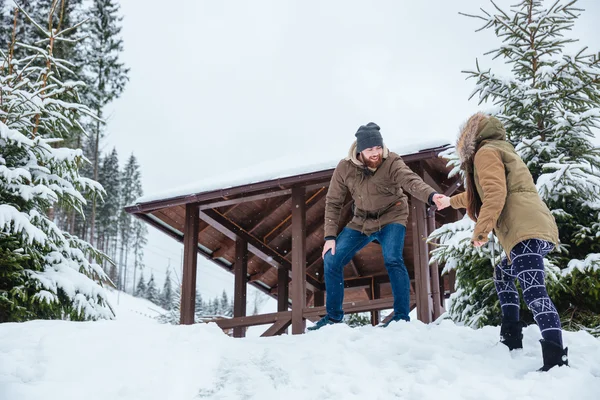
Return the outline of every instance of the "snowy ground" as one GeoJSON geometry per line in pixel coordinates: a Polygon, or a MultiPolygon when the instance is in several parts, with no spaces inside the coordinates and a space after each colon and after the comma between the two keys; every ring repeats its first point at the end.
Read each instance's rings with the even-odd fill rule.
{"type": "Polygon", "coordinates": [[[80,323],[56,321],[33,321],[24,324],[0,324],[0,400],[72,400],[142,399],[146,400],[187,399],[437,399],[528,399],[560,399],[597,400],[600,395],[600,341],[583,332],[566,334],[572,368],[556,368],[547,373],[534,372],[541,364],[538,328],[530,327],[525,330],[525,350],[511,354],[501,345],[497,344],[498,329],[491,327],[476,331],[444,321],[439,325],[424,325],[419,322],[397,323],[387,328],[332,326],[306,335],[263,338],[234,339],[225,335],[214,325],[175,326],[155,324],[152,320],[123,320],[80,323]]]}
{"type": "Polygon", "coordinates": [[[108,298],[117,320],[121,321],[138,322],[157,322],[155,318],[166,312],[163,308],[145,299],[132,296],[123,292],[110,289],[107,289],[108,298]]]}

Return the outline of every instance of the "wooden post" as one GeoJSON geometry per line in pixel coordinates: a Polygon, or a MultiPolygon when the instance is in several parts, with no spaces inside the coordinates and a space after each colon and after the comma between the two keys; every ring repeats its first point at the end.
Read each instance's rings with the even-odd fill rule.
{"type": "Polygon", "coordinates": [[[289,291],[288,278],[289,280],[289,273],[287,269],[283,268],[280,268],[277,270],[278,274],[277,299],[278,305],[278,312],[288,311],[289,291]]]}
{"type": "Polygon", "coordinates": [[[305,192],[305,188],[299,188],[297,187],[292,189],[292,334],[304,334],[306,322],[303,316],[303,310],[306,305],[306,239],[305,235],[306,221],[305,192]]]}
{"type": "MultiPolygon", "coordinates": [[[[431,289],[433,300],[433,320],[435,320],[441,315],[442,307],[440,291],[440,280],[439,267],[437,263],[430,263],[431,289]]],[[[435,211],[432,207],[427,213],[427,225],[429,234],[436,229],[435,215],[435,211]]],[[[429,253],[433,248],[433,245],[428,245],[428,249],[429,253]]]]}
{"type": "Polygon", "coordinates": [[[184,229],[184,249],[183,268],[180,319],[181,324],[189,325],[194,323],[195,311],[196,280],[199,222],[199,209],[197,204],[186,204],[185,222],[184,229]]]}
{"type": "MultiPolygon", "coordinates": [[[[373,279],[370,287],[371,291],[371,300],[381,299],[380,288],[380,284],[373,279]]],[[[375,311],[371,311],[371,324],[374,326],[378,325],[380,321],[380,311],[378,310],[373,310],[375,311]]]]}
{"type": "MultiPolygon", "coordinates": [[[[241,238],[237,238],[236,242],[235,255],[236,258],[234,268],[234,318],[246,316],[247,294],[247,272],[248,250],[248,242],[241,238]]],[[[247,330],[243,327],[234,327],[233,332],[233,336],[237,338],[241,337],[245,337],[245,332],[247,330]]]]}
{"type": "Polygon", "coordinates": [[[429,303],[429,275],[428,256],[426,240],[427,236],[426,221],[426,208],[425,204],[413,197],[411,200],[411,214],[413,237],[414,266],[415,276],[415,287],[417,299],[417,317],[420,321],[427,323],[431,322],[431,311],[429,303]]]}

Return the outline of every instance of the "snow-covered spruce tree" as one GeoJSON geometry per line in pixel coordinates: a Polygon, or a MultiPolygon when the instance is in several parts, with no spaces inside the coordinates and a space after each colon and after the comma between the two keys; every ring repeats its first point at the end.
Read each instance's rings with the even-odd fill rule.
{"type": "Polygon", "coordinates": [[[146,299],[158,305],[160,305],[160,295],[157,289],[153,273],[151,273],[151,276],[147,284],[146,291],[146,299]]]}
{"type": "Polygon", "coordinates": [[[121,181],[121,210],[119,216],[119,234],[120,244],[119,267],[119,283],[118,287],[122,290],[126,290],[128,282],[128,262],[130,249],[134,245],[134,241],[137,241],[139,254],[141,254],[141,248],[144,245],[146,232],[145,228],[140,229],[139,224],[135,222],[131,214],[124,211],[123,207],[130,204],[143,194],[141,182],[141,174],[139,169],[139,165],[135,157],[132,153],[124,168],[121,181]]]}
{"type": "MultiPolygon", "coordinates": [[[[511,76],[502,76],[480,67],[466,73],[478,82],[471,97],[478,96],[480,104],[491,103],[495,114],[505,125],[508,138],[529,167],[541,195],[552,211],[559,226],[561,246],[547,257],[546,271],[549,291],[561,315],[565,329],[597,329],[600,325],[600,151],[590,141],[600,122],[600,58],[598,54],[590,54],[586,47],[578,46],[575,39],[566,36],[583,10],[576,7],[576,1],[545,1],[523,0],[505,12],[493,2],[494,12],[468,16],[484,20],[482,29],[492,29],[503,44],[488,53],[505,61],[511,68],[511,76]]],[[[468,243],[457,240],[460,235],[468,236],[466,223],[460,223],[442,228],[431,237],[438,239],[443,246],[436,250],[434,259],[457,267],[457,291],[450,312],[452,318],[475,326],[495,322],[498,315],[496,299],[479,302],[474,299],[492,294],[491,269],[483,270],[476,267],[482,256],[467,249],[468,243]]]]}
{"type": "MultiPolygon", "coordinates": [[[[120,173],[118,155],[115,148],[111,152],[103,158],[99,173],[99,182],[107,192],[103,202],[98,205],[96,226],[98,234],[97,237],[98,243],[97,247],[110,257],[116,260],[117,253],[118,231],[118,219],[121,207],[120,198],[120,173]]],[[[109,265],[104,265],[106,271],[109,265]]]]}
{"type": "Polygon", "coordinates": [[[147,287],[144,278],[143,271],[140,275],[140,278],[137,284],[135,289],[134,296],[139,297],[146,298],[146,293],[147,287]]]}
{"type": "Polygon", "coordinates": [[[161,294],[160,299],[160,306],[166,310],[170,310],[172,306],[174,293],[173,293],[170,269],[167,269],[165,280],[161,294]]]}
{"type": "Polygon", "coordinates": [[[71,27],[60,31],[44,28],[43,23],[33,20],[23,9],[19,9],[25,20],[46,37],[38,46],[22,44],[18,40],[12,41],[8,49],[1,50],[0,83],[0,236],[3,263],[0,293],[0,322],[44,318],[82,320],[114,317],[101,284],[108,278],[98,263],[106,257],[89,244],[62,230],[47,216],[48,211],[59,202],[65,204],[80,212],[86,201],[81,193],[85,191],[99,195],[104,192],[98,182],[79,176],[79,166],[86,162],[81,150],[60,147],[61,141],[70,130],[79,127],[77,122],[83,114],[93,119],[93,113],[78,101],[77,90],[82,83],[61,80],[61,71],[69,68],[69,62],[53,56],[53,47],[71,27]],[[25,58],[17,58],[15,54],[25,54],[25,58]],[[40,67],[36,60],[44,60],[40,67]]]}

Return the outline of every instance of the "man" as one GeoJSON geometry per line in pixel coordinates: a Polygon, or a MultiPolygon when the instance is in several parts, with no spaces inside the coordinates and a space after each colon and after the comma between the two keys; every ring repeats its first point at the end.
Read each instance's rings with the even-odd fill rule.
{"type": "Polygon", "coordinates": [[[446,196],[437,193],[406,165],[398,154],[389,151],[383,142],[379,126],[372,122],[360,127],[355,135],[357,140],[352,146],[347,157],[339,162],[332,177],[326,198],[325,221],[325,241],[323,252],[326,293],[326,305],[327,315],[308,330],[315,330],[327,325],[341,322],[344,315],[342,307],[344,293],[343,276],[343,269],[360,249],[375,240],[380,243],[394,298],[394,315],[392,321],[409,321],[410,294],[408,273],[403,258],[404,241],[409,211],[406,192],[423,202],[432,205],[446,196]],[[352,196],[354,203],[354,216],[350,223],[337,235],[341,211],[348,191],[352,196]]]}

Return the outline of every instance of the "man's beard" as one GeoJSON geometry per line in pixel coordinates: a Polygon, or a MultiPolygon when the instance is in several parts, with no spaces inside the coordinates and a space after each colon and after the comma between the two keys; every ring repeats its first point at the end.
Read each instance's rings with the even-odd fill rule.
{"type": "Polygon", "coordinates": [[[376,169],[377,168],[382,164],[382,158],[383,157],[379,156],[375,159],[374,159],[363,157],[364,162],[367,166],[367,167],[376,169]]]}

